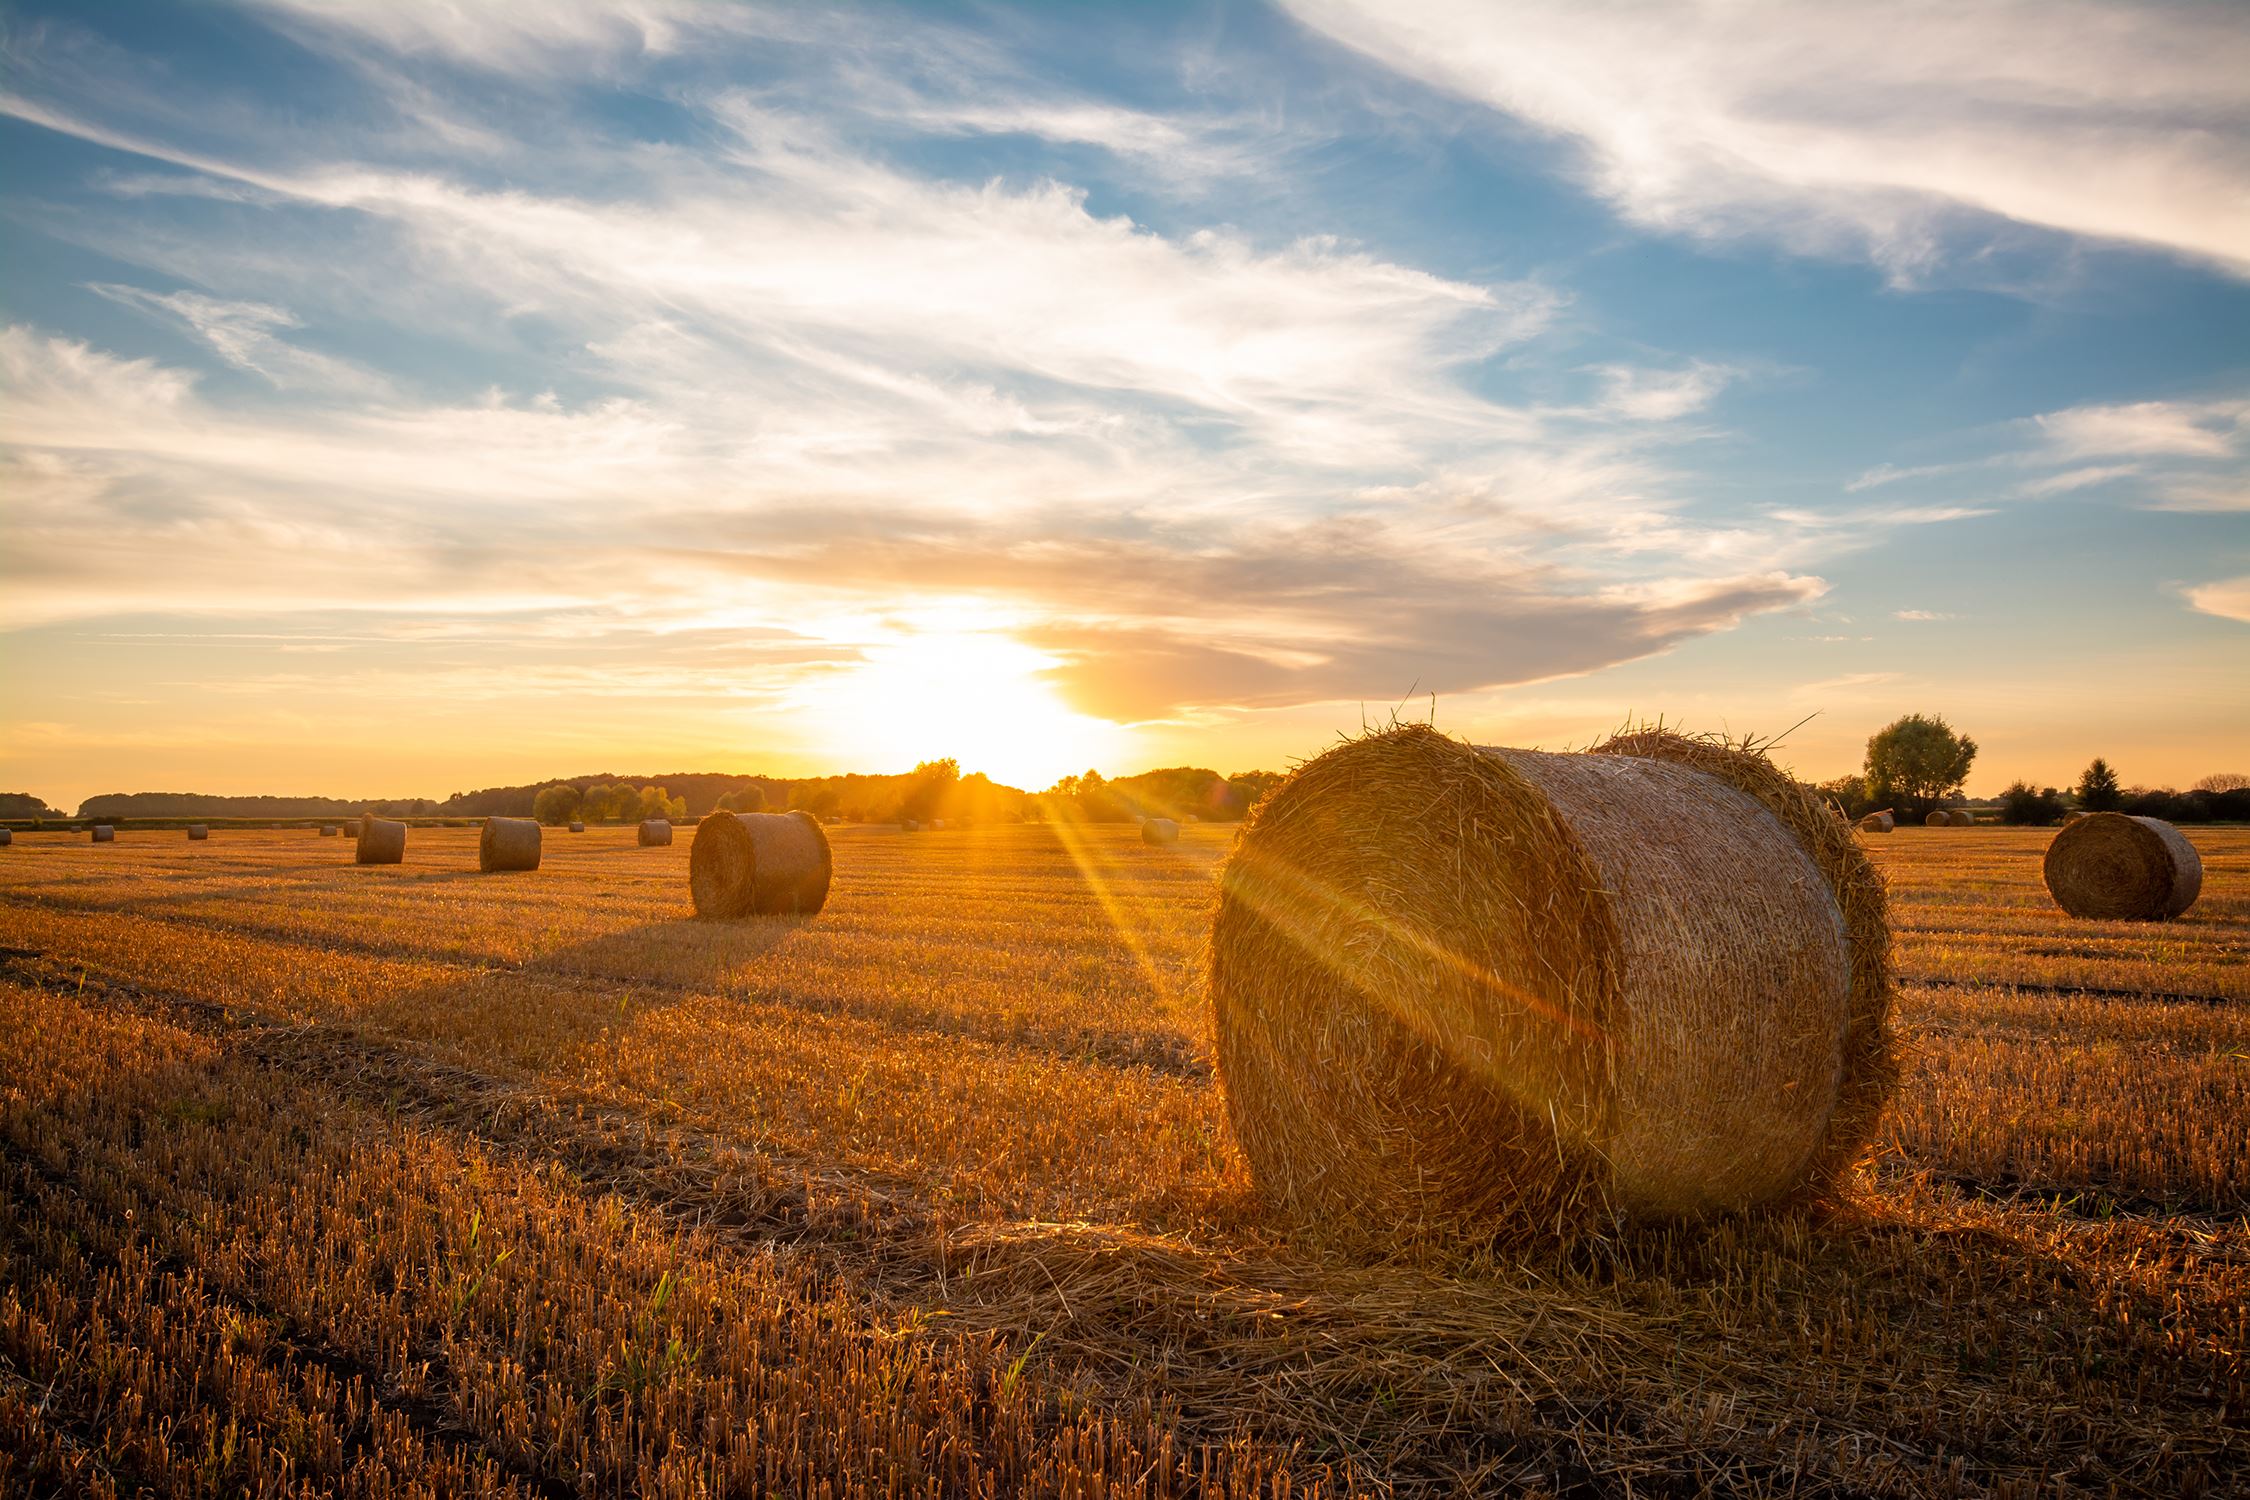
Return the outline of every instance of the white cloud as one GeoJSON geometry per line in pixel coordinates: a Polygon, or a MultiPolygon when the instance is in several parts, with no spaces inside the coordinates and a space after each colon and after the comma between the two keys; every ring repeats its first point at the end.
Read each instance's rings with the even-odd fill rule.
{"type": "Polygon", "coordinates": [[[1901,609],[1893,612],[1893,618],[1901,621],[1912,622],[1932,622],[1950,620],[1954,618],[1953,614],[1922,609],[1901,609]]]}
{"type": "Polygon", "coordinates": [[[2250,624],[2250,574],[2189,587],[2183,591],[2191,608],[2201,613],[2250,624]]]}
{"type": "Polygon", "coordinates": [[[2044,440],[2046,452],[2059,462],[2099,456],[2136,455],[2217,459],[2231,454],[2250,417],[2250,400],[2229,400],[2201,402],[2155,401],[2075,407],[2033,418],[2044,440]]]}
{"type": "Polygon", "coordinates": [[[1587,183],[1637,223],[1702,235],[1765,234],[1806,250],[1860,248],[1907,276],[1938,259],[1959,215],[1974,212],[2079,235],[2151,245],[2250,275],[2250,32],[2229,5],[2023,0],[1869,6],[1846,0],[1713,0],[1492,6],[1473,0],[1283,0],[1307,24],[1397,70],[1574,142],[1587,183]]]}
{"type": "Polygon", "coordinates": [[[1597,371],[1604,383],[1603,406],[1613,413],[1632,420],[1659,422],[1675,420],[1707,407],[1738,372],[1724,365],[1696,360],[1684,368],[1670,370],[1618,365],[1601,366],[1597,371]]]}

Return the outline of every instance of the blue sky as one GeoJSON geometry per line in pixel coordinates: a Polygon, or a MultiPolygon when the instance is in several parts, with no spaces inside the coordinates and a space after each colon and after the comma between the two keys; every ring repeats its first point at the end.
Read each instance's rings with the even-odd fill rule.
{"type": "Polygon", "coordinates": [[[1094,764],[1279,765],[1419,694],[1453,730],[1505,743],[1579,744],[1635,715],[1790,738],[1797,770],[1832,776],[1897,712],[1942,711],[1986,747],[1971,788],[2067,779],[2097,752],[2152,785],[2250,765],[2250,361],[2250,24],[2228,6],[1487,6],[1416,0],[1110,7],[766,7],[667,0],[541,6],[246,0],[239,4],[12,7],[2,21],[5,280],[0,280],[1,778],[58,800],[139,787],[398,794],[610,768],[892,769],[945,752],[1028,784],[1094,764]]]}

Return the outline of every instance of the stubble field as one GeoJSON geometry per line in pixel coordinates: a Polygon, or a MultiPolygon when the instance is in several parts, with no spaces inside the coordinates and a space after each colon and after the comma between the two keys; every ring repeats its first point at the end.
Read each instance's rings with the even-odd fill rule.
{"type": "Polygon", "coordinates": [[[549,830],[540,872],[479,876],[473,830],[415,829],[404,866],[363,868],[310,832],[19,836],[0,873],[0,1493],[914,1495],[1465,1492],[1799,1495],[2184,1495],[2240,1492],[2250,1445],[2250,831],[2198,832],[2206,894],[2179,923],[2070,923],[2039,889],[2040,832],[1908,829],[1866,842],[1892,883],[1906,1081],[1864,1173],[1828,1208],[1541,1251],[1367,1250],[1275,1222],[1252,1193],[1212,1070],[1200,951],[1228,828],[1190,828],[1177,849],[1145,848],[1131,830],[1013,827],[924,833],[835,829],[835,895],[818,919],[701,923],[687,912],[688,842],[641,850],[629,829],[549,830]]]}

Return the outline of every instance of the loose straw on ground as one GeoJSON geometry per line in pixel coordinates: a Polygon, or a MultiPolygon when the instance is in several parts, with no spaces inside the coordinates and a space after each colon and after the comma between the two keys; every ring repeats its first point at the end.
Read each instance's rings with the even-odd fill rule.
{"type": "Polygon", "coordinates": [[[1254,810],[1225,869],[1209,958],[1219,1063],[1235,1128],[1261,1189],[1303,1221],[1375,1231],[1422,1224],[1475,1234],[1588,1228],[1623,1217],[1666,1219],[1821,1193],[1862,1150],[1892,1086],[1892,979],[1883,889],[1846,822],[1756,752],[1654,730],[1620,737],[1585,755],[1477,748],[1415,725],[1352,741],[1300,768],[1254,810]]]}

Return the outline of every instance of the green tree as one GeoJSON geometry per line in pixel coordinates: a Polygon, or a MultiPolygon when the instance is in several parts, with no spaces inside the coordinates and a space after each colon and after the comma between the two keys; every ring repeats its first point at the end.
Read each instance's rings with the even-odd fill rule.
{"type": "Polygon", "coordinates": [[[583,797],[578,787],[565,783],[542,788],[533,799],[532,815],[540,823],[550,825],[566,824],[579,816],[583,803],[583,797]]]}
{"type": "Polygon", "coordinates": [[[1960,790],[1978,750],[1974,741],[1952,729],[1941,716],[1915,714],[1900,718],[1868,739],[1865,766],[1868,798],[1874,807],[1888,806],[1917,814],[1925,813],[1960,790]]]}
{"type": "Polygon", "coordinates": [[[2087,812],[2114,811],[2123,804],[2123,795],[2117,775],[2104,759],[2097,757],[2085,769],[2075,789],[2076,798],[2080,808],[2087,812]]]}
{"type": "Polygon", "coordinates": [[[1814,790],[1822,799],[1838,807],[1847,818],[1856,819],[1879,808],[1870,798],[1868,782],[1864,776],[1848,775],[1820,783],[1814,790]]]}
{"type": "Polygon", "coordinates": [[[2028,826],[2042,826],[2054,823],[2062,817],[2064,809],[2060,794],[2055,788],[2040,789],[2020,780],[2010,784],[2003,792],[2000,800],[2003,822],[2011,825],[2028,826]]]}

